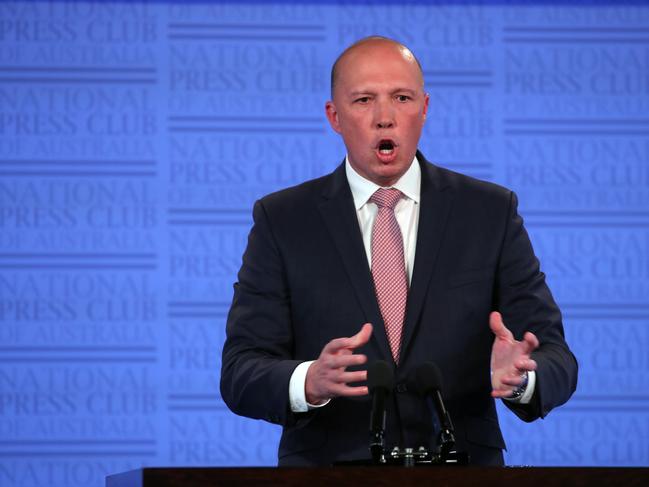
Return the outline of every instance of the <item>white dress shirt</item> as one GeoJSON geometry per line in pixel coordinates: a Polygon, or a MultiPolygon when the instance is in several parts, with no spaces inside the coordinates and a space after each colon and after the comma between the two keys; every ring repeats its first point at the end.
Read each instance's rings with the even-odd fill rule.
{"type": "MultiPolygon", "coordinates": [[[[404,243],[404,257],[408,279],[411,283],[415,256],[420,203],[421,169],[416,158],[407,171],[392,187],[402,192],[404,196],[397,204],[395,208],[395,216],[400,227],[404,243]]],[[[368,200],[380,186],[364,178],[353,169],[347,156],[345,164],[346,175],[352,194],[369,266],[371,269],[371,245],[372,227],[378,211],[378,206],[368,200]]],[[[306,412],[311,409],[326,405],[329,401],[319,405],[312,405],[306,402],[305,391],[306,373],[313,361],[307,361],[298,365],[291,376],[289,384],[289,397],[292,412],[306,412]]],[[[525,404],[529,403],[534,390],[535,382],[535,373],[531,371],[528,375],[528,384],[524,394],[514,401],[525,404]]]]}

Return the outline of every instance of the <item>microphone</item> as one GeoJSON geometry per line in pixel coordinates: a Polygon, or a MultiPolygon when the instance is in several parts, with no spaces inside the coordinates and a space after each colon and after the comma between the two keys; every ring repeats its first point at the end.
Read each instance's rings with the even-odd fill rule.
{"type": "Polygon", "coordinates": [[[440,370],[434,362],[425,362],[417,368],[415,375],[417,387],[421,395],[425,397],[429,405],[437,414],[440,425],[440,431],[437,440],[438,445],[441,451],[441,460],[444,461],[455,444],[454,429],[448,412],[445,407],[441,394],[442,384],[442,378],[440,370]]]}
{"type": "Polygon", "coordinates": [[[385,463],[384,452],[384,438],[386,419],[386,407],[385,400],[392,392],[394,385],[394,374],[392,368],[387,362],[379,360],[374,362],[368,367],[367,374],[367,380],[369,391],[372,396],[372,406],[370,418],[370,449],[374,463],[378,464],[385,463]]]}

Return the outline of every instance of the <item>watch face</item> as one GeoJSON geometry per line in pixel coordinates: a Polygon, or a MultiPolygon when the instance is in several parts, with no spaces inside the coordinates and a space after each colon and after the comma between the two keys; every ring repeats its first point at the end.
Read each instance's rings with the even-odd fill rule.
{"type": "Polygon", "coordinates": [[[515,399],[520,397],[525,391],[528,384],[528,372],[526,371],[523,375],[522,377],[523,379],[521,384],[512,391],[512,395],[508,397],[511,399],[515,399]]]}

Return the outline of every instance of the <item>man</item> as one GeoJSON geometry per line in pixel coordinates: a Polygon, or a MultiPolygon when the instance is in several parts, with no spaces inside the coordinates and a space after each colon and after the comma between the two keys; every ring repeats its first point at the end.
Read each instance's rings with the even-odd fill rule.
{"type": "Polygon", "coordinates": [[[221,391],[224,400],[235,413],[284,425],[279,450],[279,465],[329,465],[339,461],[369,458],[368,423],[370,410],[365,363],[384,359],[394,363],[396,387],[387,408],[386,446],[433,447],[435,435],[431,412],[413,386],[414,371],[424,362],[435,361],[444,376],[444,398],[455,427],[457,450],[469,452],[472,464],[502,465],[504,444],[497,420],[494,398],[504,398],[506,405],[526,422],[546,415],[552,408],[565,402],[576,388],[577,364],[564,339],[560,313],[547,287],[516,208],[516,196],[509,190],[433,166],[416,150],[428,108],[421,67],[412,53],[404,46],[387,38],[369,37],[354,44],[342,53],[332,69],[332,100],[325,105],[330,126],[342,136],[348,152],[345,162],[332,174],[262,198],[254,205],[254,220],[229,315],[222,362],[221,391]]]}

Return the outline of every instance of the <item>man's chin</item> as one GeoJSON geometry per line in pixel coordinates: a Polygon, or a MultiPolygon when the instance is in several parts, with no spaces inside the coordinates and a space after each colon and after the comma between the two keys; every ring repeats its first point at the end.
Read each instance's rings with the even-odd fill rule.
{"type": "Polygon", "coordinates": [[[393,163],[391,164],[384,164],[377,172],[374,182],[382,186],[391,186],[395,184],[405,173],[408,169],[410,165],[404,164],[393,163]]]}

